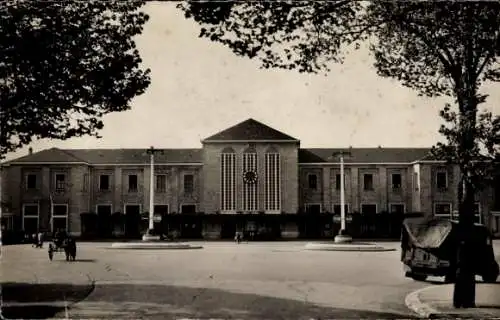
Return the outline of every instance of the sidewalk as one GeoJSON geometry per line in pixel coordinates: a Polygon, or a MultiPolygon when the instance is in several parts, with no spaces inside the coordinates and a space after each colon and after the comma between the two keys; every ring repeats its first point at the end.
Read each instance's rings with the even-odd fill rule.
{"type": "Polygon", "coordinates": [[[476,308],[462,309],[455,309],[452,302],[453,292],[453,284],[446,284],[427,287],[416,291],[406,297],[406,305],[412,310],[422,317],[429,318],[457,318],[480,319],[500,319],[500,283],[492,284],[477,283],[476,288],[476,308]]]}

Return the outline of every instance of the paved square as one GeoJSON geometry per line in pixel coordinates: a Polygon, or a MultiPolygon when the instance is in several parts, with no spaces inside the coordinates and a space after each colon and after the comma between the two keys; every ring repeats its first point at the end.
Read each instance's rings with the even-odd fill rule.
{"type": "MultiPolygon", "coordinates": [[[[404,303],[405,296],[412,291],[430,285],[424,282],[416,282],[403,276],[399,250],[386,252],[327,252],[302,250],[305,243],[295,242],[245,243],[238,245],[228,242],[201,243],[205,249],[195,250],[123,250],[109,249],[110,243],[78,243],[77,262],[66,262],[62,254],[50,262],[45,249],[35,249],[26,245],[5,247],[1,271],[2,282],[16,282],[3,285],[4,314],[32,318],[32,316],[19,313],[35,309],[40,317],[87,319],[145,318],[150,319],[213,318],[257,319],[366,318],[407,318],[412,315],[404,303]]],[[[384,245],[398,248],[400,244],[393,242],[384,245]]]]}

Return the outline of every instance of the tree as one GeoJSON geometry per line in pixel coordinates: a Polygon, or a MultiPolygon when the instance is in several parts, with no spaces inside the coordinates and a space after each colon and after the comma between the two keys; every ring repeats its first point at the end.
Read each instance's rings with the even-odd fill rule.
{"type": "Polygon", "coordinates": [[[150,82],[149,71],[140,68],[141,59],[133,38],[141,33],[149,16],[137,10],[143,5],[143,1],[37,1],[23,0],[4,3],[0,8],[0,109],[0,159],[6,154],[28,144],[38,138],[65,139],[87,135],[99,137],[98,131],[103,128],[102,116],[112,112],[118,112],[130,109],[130,99],[145,92],[150,82]]]}
{"type": "Polygon", "coordinates": [[[500,51],[500,2],[467,2],[381,1],[363,2],[338,0],[326,2],[285,1],[279,2],[184,2],[178,6],[188,18],[192,18],[202,26],[200,36],[227,46],[237,54],[261,60],[263,68],[277,68],[294,69],[300,72],[328,72],[328,64],[341,61],[350,48],[358,48],[362,42],[367,43],[375,59],[375,67],[380,76],[398,79],[402,84],[417,91],[420,95],[453,97],[459,110],[453,115],[448,107],[441,113],[452,127],[442,127],[441,132],[447,136],[447,143],[437,145],[433,153],[459,166],[461,174],[459,190],[459,227],[463,230],[459,253],[457,278],[455,283],[454,302],[455,307],[473,307],[475,300],[475,282],[471,267],[471,242],[469,237],[473,223],[474,195],[484,180],[484,166],[477,165],[478,157],[493,160],[497,159],[498,131],[499,121],[487,113],[478,115],[478,105],[486,100],[486,96],[480,94],[479,89],[485,81],[500,81],[498,58],[500,51]],[[479,147],[482,141],[486,148],[486,155],[479,147]]]}

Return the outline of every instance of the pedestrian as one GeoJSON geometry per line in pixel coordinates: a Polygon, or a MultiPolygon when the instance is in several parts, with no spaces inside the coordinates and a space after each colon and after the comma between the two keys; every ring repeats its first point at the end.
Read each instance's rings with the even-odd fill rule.
{"type": "Polygon", "coordinates": [[[241,232],[237,231],[236,230],[235,236],[235,240],[237,244],[240,244],[241,240],[242,236],[241,238],[241,232]]]}
{"type": "Polygon", "coordinates": [[[38,248],[43,248],[43,234],[44,233],[40,232],[38,234],[38,248]]]}
{"type": "Polygon", "coordinates": [[[36,248],[37,246],[37,237],[36,233],[33,233],[31,236],[32,247],[36,248]]]}

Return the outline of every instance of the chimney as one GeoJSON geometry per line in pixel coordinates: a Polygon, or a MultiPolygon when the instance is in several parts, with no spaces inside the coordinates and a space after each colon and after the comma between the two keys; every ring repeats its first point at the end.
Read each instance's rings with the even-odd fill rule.
{"type": "Polygon", "coordinates": [[[31,147],[29,147],[28,152],[29,150],[29,155],[32,155],[33,153],[33,148],[31,147]]]}

